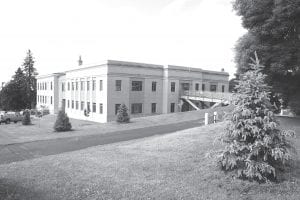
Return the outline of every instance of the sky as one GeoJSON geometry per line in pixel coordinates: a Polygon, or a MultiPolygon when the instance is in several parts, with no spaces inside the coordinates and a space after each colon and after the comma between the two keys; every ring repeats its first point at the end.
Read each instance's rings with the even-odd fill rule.
{"type": "Polygon", "coordinates": [[[1,0],[0,5],[1,10],[0,15],[0,81],[8,81],[14,73],[22,64],[28,49],[32,51],[35,61],[35,66],[39,74],[46,74],[64,71],[78,67],[78,59],[81,55],[84,64],[96,64],[108,59],[158,64],[187,66],[219,71],[223,68],[233,76],[236,70],[234,62],[234,46],[239,37],[243,35],[246,31],[242,28],[240,19],[232,9],[231,0],[25,0],[13,0],[5,1],[1,0]]]}

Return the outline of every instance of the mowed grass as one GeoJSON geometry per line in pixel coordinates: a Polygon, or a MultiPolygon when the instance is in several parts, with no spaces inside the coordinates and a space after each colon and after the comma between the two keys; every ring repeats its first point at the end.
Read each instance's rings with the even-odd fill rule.
{"type": "MultiPolygon", "coordinates": [[[[0,166],[0,199],[35,199],[39,200],[48,199],[136,199],[239,199],[254,200],[259,199],[264,200],[268,199],[277,200],[287,199],[300,200],[300,155],[295,155],[296,161],[286,172],[280,175],[282,180],[278,183],[262,184],[232,178],[231,174],[226,174],[220,170],[214,159],[205,156],[208,151],[222,148],[221,144],[214,143],[214,138],[220,134],[225,126],[225,121],[214,125],[204,126],[165,135],[108,145],[94,147],[83,150],[14,163],[0,166]]],[[[294,129],[297,133],[298,138],[293,139],[296,149],[300,150],[300,119],[292,119],[282,118],[281,122],[282,126],[294,129]]]]}

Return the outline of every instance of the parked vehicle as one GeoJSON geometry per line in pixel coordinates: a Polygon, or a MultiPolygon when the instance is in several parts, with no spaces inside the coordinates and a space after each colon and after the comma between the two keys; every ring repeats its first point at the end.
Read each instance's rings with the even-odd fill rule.
{"type": "Polygon", "coordinates": [[[9,124],[11,122],[17,123],[18,121],[22,121],[23,116],[18,112],[5,112],[1,111],[0,114],[0,124],[3,123],[9,124]]]}

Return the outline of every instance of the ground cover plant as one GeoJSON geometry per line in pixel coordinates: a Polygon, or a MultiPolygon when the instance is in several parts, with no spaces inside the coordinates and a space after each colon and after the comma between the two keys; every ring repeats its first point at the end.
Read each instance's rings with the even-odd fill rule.
{"type": "Polygon", "coordinates": [[[226,171],[235,171],[237,177],[265,182],[271,180],[276,180],[278,172],[284,168],[286,163],[291,160],[292,150],[290,142],[285,137],[294,135],[292,131],[284,131],[279,128],[279,124],[274,114],[274,109],[270,101],[270,89],[265,83],[266,75],[262,74],[263,67],[260,64],[256,54],[255,59],[251,59],[254,63],[250,64],[251,69],[242,75],[241,79],[236,87],[236,93],[234,98],[234,102],[236,106],[230,116],[230,119],[224,135],[220,139],[227,144],[225,148],[218,157],[222,167],[226,171]]]}
{"type": "Polygon", "coordinates": [[[56,121],[54,125],[54,130],[58,132],[66,131],[70,131],[72,127],[71,122],[70,124],[69,119],[67,115],[64,111],[60,110],[57,116],[57,117],[56,121]]]}

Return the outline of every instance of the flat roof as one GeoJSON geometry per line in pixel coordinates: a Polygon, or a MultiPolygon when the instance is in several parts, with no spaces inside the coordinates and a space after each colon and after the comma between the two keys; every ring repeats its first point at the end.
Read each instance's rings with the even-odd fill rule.
{"type": "Polygon", "coordinates": [[[227,72],[220,71],[204,70],[200,68],[190,67],[186,66],[168,65],[162,65],[145,63],[133,62],[128,61],[110,60],[105,60],[98,64],[90,64],[78,66],[78,68],[64,71],[64,72],[48,74],[46,75],[40,75],[36,77],[39,78],[45,78],[53,76],[62,76],[66,74],[67,72],[71,72],[81,70],[87,69],[104,66],[105,65],[109,65],[126,66],[130,66],[148,68],[164,69],[179,70],[183,71],[200,72],[210,74],[215,74],[229,76],[229,73],[227,72]]]}

